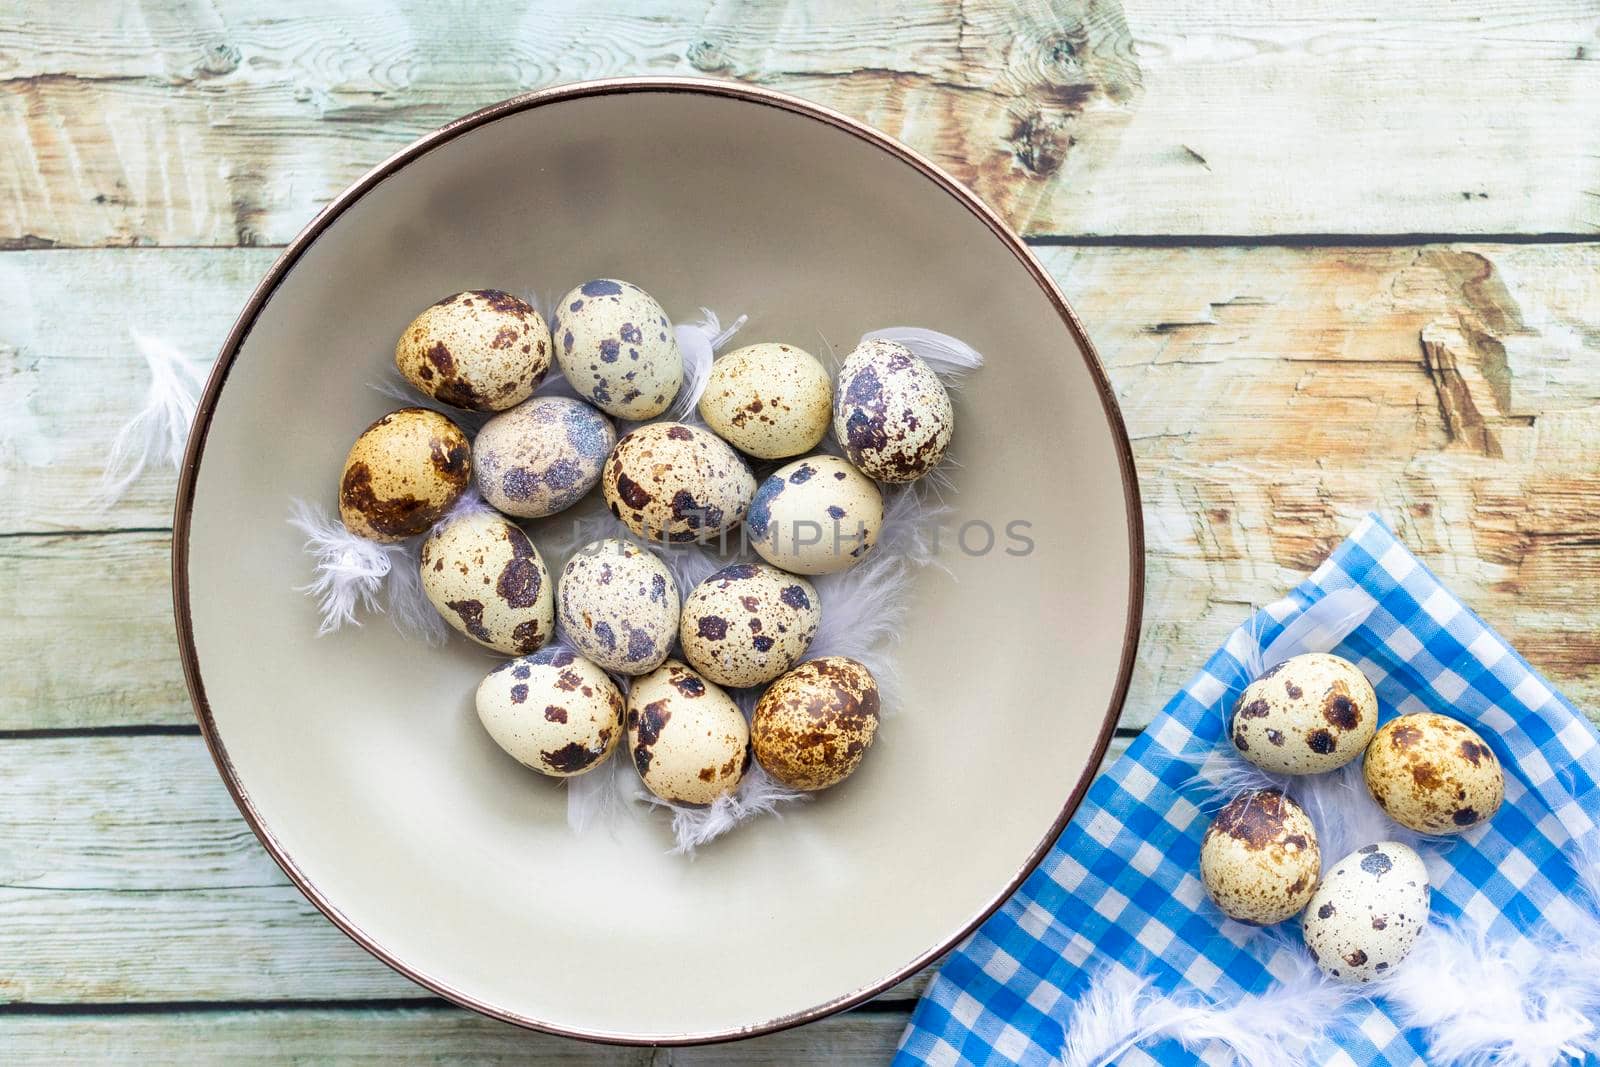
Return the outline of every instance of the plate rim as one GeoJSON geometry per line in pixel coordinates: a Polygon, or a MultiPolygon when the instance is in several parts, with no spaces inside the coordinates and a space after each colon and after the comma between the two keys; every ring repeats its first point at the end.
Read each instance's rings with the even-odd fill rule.
{"type": "Polygon", "coordinates": [[[346,936],[397,973],[459,1006],[493,1019],[556,1036],[618,1046],[701,1045],[752,1038],[806,1024],[854,1007],[913,976],[950,951],[1004,904],[1044,859],[1082,801],[1103,760],[1128,693],[1142,625],[1145,572],[1144,530],[1141,495],[1131,445],[1116,396],[1096,349],[1059,287],[1031,250],[993,208],[927,158],[884,133],[834,109],[773,89],[712,79],[654,76],[609,78],[561,84],[513,96],[453,120],[385,158],[326,204],[284,248],[251,293],[226,337],[197,404],[177,487],[172,536],[172,583],[174,619],[187,692],[208,750],[237,808],[263,847],[294,886],[346,936]],[[536,1018],[483,1001],[413,967],[380,944],[340,910],[298,867],[256,811],[220,737],[206,696],[192,627],[188,575],[190,528],[199,467],[219,397],[244,341],[279,284],[313,243],[346,209],[413,161],[461,135],[512,114],[563,101],[640,92],[713,96],[771,107],[835,127],[909,164],[980,220],[1010,250],[1042,290],[1077,343],[1106,415],[1121,473],[1129,541],[1127,621],[1115,684],[1092,754],[1052,825],[1013,876],[962,926],[885,977],[809,1008],[743,1027],[703,1032],[643,1035],[591,1031],[536,1018]]]}

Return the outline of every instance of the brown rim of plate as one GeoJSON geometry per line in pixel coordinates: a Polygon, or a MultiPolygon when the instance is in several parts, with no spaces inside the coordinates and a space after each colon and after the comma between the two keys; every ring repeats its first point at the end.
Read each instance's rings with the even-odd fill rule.
{"type": "Polygon", "coordinates": [[[1078,807],[1106,752],[1129,686],[1141,628],[1144,585],[1144,555],[1141,499],[1130,443],[1114,393],[1093,344],[1054,281],[1018,235],[990,207],[923,156],[874,129],[832,109],[769,89],[705,79],[639,76],[574,83],[523,94],[489,106],[448,123],[384,160],[327,204],[287,246],[251,294],[224,343],[201,396],[189,438],[176,497],[172,549],[174,613],[186,684],[206,745],[241,814],[274,861],[309,900],[354,942],[402,975],[458,1005],[492,1018],[553,1035],[610,1044],[638,1046],[707,1044],[764,1035],[818,1020],[858,1005],[914,975],[945,954],[998,909],[1041,862],[1078,807]],[[310,245],[351,204],[417,158],[459,136],[508,115],[559,101],[637,92],[702,94],[777,108],[838,128],[908,163],[959,202],[1003,241],[1048,297],[1082,351],[1112,431],[1122,473],[1130,547],[1127,626],[1114,691],[1090,760],[1050,829],[1017,872],[985,906],[956,931],[880,980],[809,1009],[736,1030],[640,1037],[577,1030],[524,1016],[476,999],[408,966],[361,930],[301,872],[258,815],[217,732],[200,673],[189,608],[188,568],[189,538],[196,478],[217,400],[241,346],[273,291],[310,245]]]}

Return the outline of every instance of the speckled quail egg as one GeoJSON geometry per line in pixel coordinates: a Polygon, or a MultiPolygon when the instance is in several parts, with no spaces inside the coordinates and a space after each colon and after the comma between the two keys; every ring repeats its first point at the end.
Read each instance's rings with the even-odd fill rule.
{"type": "Polygon", "coordinates": [[[764,564],[741,563],[722,568],[695,587],[684,601],[678,634],[687,661],[707,678],[722,686],[747,687],[770,682],[796,665],[814,637],[821,618],[821,607],[816,590],[807,580],[764,564]]]}
{"type": "Polygon", "coordinates": [[[662,799],[686,805],[706,805],[736,788],[749,761],[749,728],[739,708],[727,694],[680,661],[670,659],[653,672],[633,682],[628,699],[626,723],[629,748],[642,781],[651,792],[662,799]]]}
{"type": "Polygon", "coordinates": [[[561,630],[578,651],[605,669],[628,675],[646,674],[656,669],[665,659],[677,635],[680,604],[678,589],[667,566],[648,550],[622,540],[606,539],[585,545],[565,564],[556,595],[561,630]]]}
{"type": "Polygon", "coordinates": [[[823,575],[845,570],[863,560],[876,542],[883,520],[883,500],[877,485],[849,463],[837,457],[817,455],[786,465],[768,477],[757,489],[745,520],[752,547],[764,560],[784,570],[807,575],[823,575]]]}
{"type": "Polygon", "coordinates": [[[1375,801],[1395,821],[1418,832],[1430,834],[1457,834],[1492,818],[1504,799],[1504,775],[1496,756],[1478,733],[1457,720],[1436,713],[1417,713],[1394,718],[1379,731],[1368,746],[1363,769],[1366,783],[1375,801]]]}
{"type": "Polygon", "coordinates": [[[1203,884],[1221,911],[1238,921],[1259,925],[1278,923],[1300,912],[1315,893],[1321,867],[1321,857],[1315,828],[1303,809],[1277,789],[1249,791],[1234,798],[1217,814],[1203,837],[1200,865],[1203,884]]]}
{"type": "Polygon", "coordinates": [[[1341,981],[1366,983],[1391,973],[1409,953],[1427,920],[1430,907],[1427,874],[1421,857],[1405,845],[1388,841],[1365,846],[1335,862],[1306,908],[1302,922],[1303,939],[1323,973],[1341,981]]]}
{"type": "Polygon", "coordinates": [[[659,422],[642,426],[622,437],[605,463],[602,478],[603,493],[611,512],[641,538],[677,542],[704,541],[718,537],[743,521],[756,487],[753,475],[737,452],[709,431],[673,422],[659,422]]]}
{"type": "Polygon", "coordinates": [[[505,514],[526,518],[553,515],[575,504],[594,486],[617,438],[611,419],[586,403],[569,397],[534,397],[486,422],[473,442],[473,460],[478,488],[488,503],[505,514]]]}
{"type": "Polygon", "coordinates": [[[751,721],[752,746],[758,763],[777,781],[794,789],[817,791],[836,785],[856,770],[875,737],[879,725],[880,697],[876,681],[866,666],[846,657],[824,657],[802,663],[772,684],[760,697],[751,721]]]}
{"type": "Polygon", "coordinates": [[[408,407],[386,414],[361,433],[347,455],[340,482],[339,510],[342,522],[350,532],[374,541],[392,543],[426,531],[455,504],[471,480],[470,446],[466,435],[446,416],[424,408],[408,407]]]}
{"type": "Polygon", "coordinates": [[[672,402],[683,380],[683,360],[672,326],[661,306],[645,291],[626,281],[596,278],[572,290],[558,304],[552,318],[551,333],[558,363],[577,392],[611,416],[642,421],[662,414],[672,402]]]}
{"type": "Polygon", "coordinates": [[[564,648],[552,648],[501,664],[482,681],[475,696],[479,719],[496,744],[524,765],[552,777],[573,777],[597,767],[614,751],[624,731],[624,700],[620,691],[600,667],[564,648]]]}
{"type": "Polygon", "coordinates": [[[777,459],[800,455],[814,448],[826,433],[832,409],[832,386],[827,372],[816,358],[799,348],[779,343],[762,343],[738,349],[714,361],[698,410],[709,428],[744,453],[761,459],[777,459]]]}
{"type": "Polygon", "coordinates": [[[420,570],[422,588],[429,601],[451,626],[481,645],[509,655],[536,651],[549,641],[555,630],[553,591],[546,565],[530,538],[520,527],[487,510],[455,517],[435,527],[421,545],[420,570]]]}
{"type": "Polygon", "coordinates": [[[1247,687],[1235,705],[1230,732],[1235,747],[1246,760],[1273,773],[1297,775],[1331,771],[1356,759],[1376,731],[1378,707],[1373,687],[1353,663],[1331,654],[1311,653],[1290,658],[1271,668],[1247,687]]]}
{"type": "Polygon", "coordinates": [[[850,460],[871,477],[889,483],[907,483],[922,477],[938,465],[952,437],[954,422],[953,407],[946,388],[929,365],[898,342],[871,339],[860,344],[845,361],[839,372],[834,414],[834,433],[850,460]]]}
{"type": "Polygon", "coordinates": [[[503,411],[528,398],[548,373],[551,360],[549,329],[540,313],[525,301],[496,289],[464,291],[440,300],[419,314],[402,333],[395,350],[395,364],[405,378],[422,393],[453,406],[478,411],[503,411]]]}

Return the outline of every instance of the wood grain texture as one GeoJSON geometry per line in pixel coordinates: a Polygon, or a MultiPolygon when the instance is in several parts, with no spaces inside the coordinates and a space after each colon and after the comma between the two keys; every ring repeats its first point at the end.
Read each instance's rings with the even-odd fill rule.
{"type": "Polygon", "coordinates": [[[0,1040],[8,1063],[124,1064],[131,1062],[205,1064],[329,1062],[398,1065],[452,1063],[493,1064],[614,1064],[623,1067],[694,1067],[720,1065],[788,1067],[801,1061],[876,1067],[888,1061],[906,1022],[906,1012],[854,1012],[774,1035],[730,1044],[686,1049],[624,1049],[590,1045],[532,1033],[443,1005],[436,1008],[385,1010],[296,1009],[242,1012],[177,1013],[156,1015],[0,1016],[0,1040]]]}
{"type": "Polygon", "coordinates": [[[1096,0],[919,0],[889,9],[827,0],[682,5],[666,0],[572,0],[538,5],[502,0],[449,9],[407,2],[341,6],[294,0],[266,8],[241,0],[35,6],[0,32],[0,246],[284,243],[333,195],[391,152],[455,116],[527,89],[591,77],[660,74],[736,79],[793,92],[853,114],[929,154],[1030,234],[1518,233],[1595,232],[1600,220],[1600,11],[1555,0],[1422,0],[1398,19],[1382,0],[1297,4],[1292,18],[1274,4],[1096,0]]]}
{"type": "MultiPolygon", "coordinates": [[[[1124,722],[1143,724],[1253,605],[1273,599],[1318,563],[1367,509],[1378,509],[1444,580],[1593,715],[1600,705],[1600,384],[1600,246],[1568,245],[1343,249],[1046,249],[1043,256],[1078,309],[1108,366],[1133,440],[1145,499],[1149,575],[1144,639],[1124,722]]],[[[193,353],[212,352],[270,255],[267,251],[145,250],[11,253],[0,257],[0,358],[10,370],[13,438],[0,458],[0,532],[165,527],[175,486],[170,472],[151,472],[110,515],[90,506],[98,465],[119,422],[136,408],[145,377],[129,353],[127,306],[193,353]],[[70,337],[44,325],[75,314],[70,337]]],[[[0,652],[14,666],[0,701],[0,729],[190,721],[172,645],[164,535],[140,532],[93,537],[0,538],[0,571],[11,610],[0,617],[0,652]],[[70,653],[74,647],[112,648],[122,670],[89,683],[70,653]],[[85,567],[111,561],[120,585],[83,583],[85,567]],[[38,621],[49,612],[62,621],[53,631],[38,621]]]]}

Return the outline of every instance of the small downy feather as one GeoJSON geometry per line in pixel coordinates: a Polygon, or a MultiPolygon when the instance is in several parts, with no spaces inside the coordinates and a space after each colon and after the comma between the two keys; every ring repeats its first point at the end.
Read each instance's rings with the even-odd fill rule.
{"type": "Polygon", "coordinates": [[[722,328],[718,316],[710,309],[701,307],[701,320],[674,326],[675,337],[683,357],[684,377],[678,393],[665,415],[666,420],[684,421],[694,413],[708,381],[714,357],[748,321],[748,315],[739,315],[727,329],[722,328]]]}
{"type": "Polygon", "coordinates": [[[1262,647],[1257,629],[1257,615],[1251,615],[1251,636],[1254,640],[1254,649],[1249,651],[1245,665],[1251,679],[1259,678],[1268,669],[1296,655],[1314,652],[1330,652],[1362,625],[1377,607],[1377,601],[1357,586],[1331,591],[1290,621],[1270,643],[1262,647]]]}
{"type": "Polygon", "coordinates": [[[1287,792],[1306,812],[1316,829],[1319,848],[1326,866],[1361,848],[1378,842],[1393,841],[1419,851],[1425,860],[1431,859],[1439,850],[1450,847],[1452,839],[1427,838],[1392,821],[1373,799],[1365,783],[1360,760],[1328,773],[1297,776],[1289,780],[1287,792]],[[1430,849],[1419,848],[1426,840],[1430,849]]]}
{"type": "Polygon", "coordinates": [[[1224,1005],[1190,990],[1168,994],[1157,991],[1151,978],[1114,965],[1099,973],[1076,1003],[1066,1029],[1067,1039],[1060,1056],[1064,1067],[1099,1067],[1117,1062],[1127,1051],[1150,1040],[1172,1039],[1196,1055],[1219,1044],[1247,1067],[1287,1067],[1306,1062],[1306,1051],[1326,1036],[1339,1021],[1344,1008],[1358,996],[1353,987],[1325,981],[1307,953],[1280,940],[1274,970],[1288,972],[1262,993],[1243,995],[1224,1005]]]}
{"type": "Polygon", "coordinates": [[[949,335],[918,327],[892,326],[869,331],[860,338],[862,343],[871,340],[887,340],[902,344],[931,367],[948,385],[958,383],[965,375],[982,366],[984,357],[966,342],[949,335]]]}
{"type": "Polygon", "coordinates": [[[397,369],[391,368],[380,379],[368,382],[368,387],[386,397],[398,401],[407,407],[418,407],[437,412],[448,418],[470,437],[474,436],[495,413],[474,411],[448,406],[420,394],[400,374],[397,369]]]}
{"type": "Polygon", "coordinates": [[[693,857],[697,849],[718,838],[746,820],[765,814],[781,815],[779,805],[810,799],[810,794],[790,789],[775,781],[754,761],[733,792],[717,799],[705,808],[693,808],[676,805],[646,793],[646,798],[654,806],[672,810],[672,829],[676,843],[671,854],[693,857]]]}
{"type": "Polygon", "coordinates": [[[1508,1067],[1546,1067],[1600,1052],[1600,1033],[1584,1006],[1596,976],[1588,975],[1589,987],[1562,962],[1576,947],[1551,946],[1530,938],[1492,939],[1475,925],[1437,919],[1424,930],[1403,966],[1374,986],[1402,1027],[1425,1029],[1431,1062],[1508,1067]]]}
{"type": "Polygon", "coordinates": [[[131,337],[151,376],[142,409],[122,426],[112,444],[100,482],[96,501],[102,511],[117,502],[151,462],[164,461],[176,471],[181,467],[198,400],[207,372],[168,342],[134,331],[131,337]]]}

